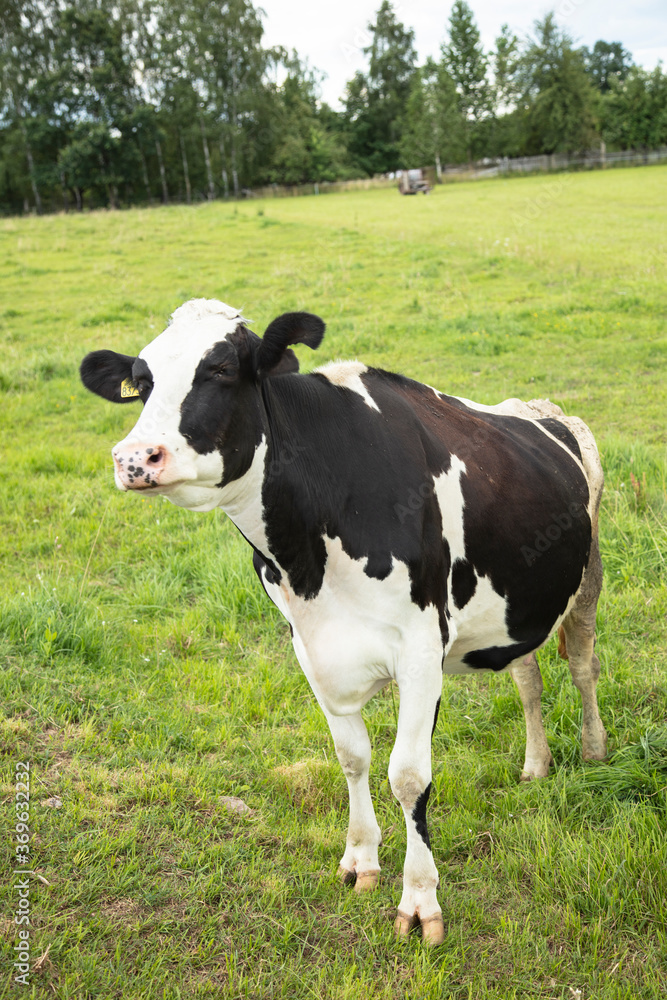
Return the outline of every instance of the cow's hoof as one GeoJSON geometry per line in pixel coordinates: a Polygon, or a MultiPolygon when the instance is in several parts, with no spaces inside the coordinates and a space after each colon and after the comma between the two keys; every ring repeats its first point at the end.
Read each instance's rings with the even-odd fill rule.
{"type": "Polygon", "coordinates": [[[530,771],[522,770],[520,777],[520,782],[529,782],[539,778],[544,777],[548,775],[542,774],[537,774],[530,771]]]}
{"type": "Polygon", "coordinates": [[[379,878],[379,870],[357,873],[339,866],[338,872],[338,876],[342,883],[346,885],[350,885],[354,884],[355,891],[361,893],[375,889],[377,887],[379,878]]]}
{"type": "Polygon", "coordinates": [[[607,755],[607,735],[603,728],[602,730],[593,733],[585,731],[582,735],[582,756],[583,760],[588,760],[601,761],[606,759],[607,755]]]}
{"type": "Polygon", "coordinates": [[[592,760],[593,761],[602,761],[606,760],[607,756],[606,748],[601,750],[594,750],[588,749],[582,753],[582,759],[586,761],[592,760]]]}
{"type": "Polygon", "coordinates": [[[526,762],[520,776],[520,782],[527,782],[536,779],[544,778],[549,776],[550,767],[553,763],[553,757],[550,755],[548,759],[530,764],[526,762]]]}
{"type": "Polygon", "coordinates": [[[341,882],[345,885],[349,885],[355,882],[356,878],[356,875],[354,871],[351,871],[339,865],[338,872],[338,877],[341,882]]]}
{"type": "Polygon", "coordinates": [[[416,914],[410,915],[406,914],[399,910],[394,924],[394,930],[397,937],[402,938],[407,938],[411,932],[416,927],[418,920],[416,914]]]}
{"type": "Polygon", "coordinates": [[[379,879],[379,871],[371,871],[357,874],[354,888],[357,893],[361,893],[373,890],[377,887],[379,879]]]}
{"type": "Polygon", "coordinates": [[[445,938],[444,924],[441,913],[434,914],[432,917],[421,920],[417,914],[410,915],[398,910],[394,926],[395,933],[398,938],[407,938],[414,929],[421,927],[423,942],[428,945],[438,945],[443,943],[445,938]]]}
{"type": "Polygon", "coordinates": [[[430,918],[421,921],[422,937],[424,943],[433,946],[443,944],[445,937],[444,922],[441,914],[438,913],[430,918]]]}

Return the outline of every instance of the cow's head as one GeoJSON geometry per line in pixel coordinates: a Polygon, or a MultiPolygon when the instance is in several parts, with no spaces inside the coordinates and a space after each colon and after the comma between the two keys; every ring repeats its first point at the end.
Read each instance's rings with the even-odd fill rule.
{"type": "Polygon", "coordinates": [[[240,312],[216,300],[201,299],[189,301],[174,312],[167,328],[135,357],[100,349],[85,356],[80,368],[84,386],[106,399],[118,403],[141,401],[145,406],[134,428],[112,451],[117,486],[122,490],[153,491],[166,495],[174,504],[196,510],[209,510],[224,502],[224,489],[247,473],[267,431],[260,386],[264,379],[298,371],[298,361],[288,345],[302,342],[315,349],[321,342],[326,327],[319,317],[303,312],[282,314],[269,325],[262,340],[247,328],[240,312]]]}

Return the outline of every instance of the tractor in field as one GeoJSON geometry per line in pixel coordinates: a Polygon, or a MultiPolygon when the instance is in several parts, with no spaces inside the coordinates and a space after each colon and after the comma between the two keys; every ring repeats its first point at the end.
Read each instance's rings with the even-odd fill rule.
{"type": "Polygon", "coordinates": [[[431,190],[431,185],[426,175],[426,171],[422,169],[401,170],[399,177],[399,192],[403,195],[413,195],[419,193],[428,194],[431,190]]]}

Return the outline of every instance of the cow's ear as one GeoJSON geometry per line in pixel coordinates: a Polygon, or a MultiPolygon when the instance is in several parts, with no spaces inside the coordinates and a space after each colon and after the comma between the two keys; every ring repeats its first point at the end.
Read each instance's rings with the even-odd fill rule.
{"type": "Polygon", "coordinates": [[[80,367],[80,373],[82,381],[86,388],[107,400],[118,403],[124,403],[139,399],[139,392],[132,380],[132,367],[137,357],[123,355],[109,350],[100,350],[89,353],[83,360],[80,367]]]}
{"type": "Polygon", "coordinates": [[[295,354],[290,348],[285,349],[278,362],[269,372],[262,372],[259,374],[268,374],[272,376],[285,374],[299,371],[299,362],[295,354]]]}
{"type": "Polygon", "coordinates": [[[295,355],[288,347],[293,344],[303,343],[315,350],[321,344],[325,330],[325,323],[318,316],[305,312],[284,313],[272,321],[267,328],[259,346],[257,357],[257,369],[260,377],[298,370],[298,362],[295,355]]]}

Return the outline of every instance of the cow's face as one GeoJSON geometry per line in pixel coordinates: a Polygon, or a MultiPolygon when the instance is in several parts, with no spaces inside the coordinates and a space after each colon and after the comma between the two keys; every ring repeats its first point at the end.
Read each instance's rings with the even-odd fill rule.
{"type": "Polygon", "coordinates": [[[167,328],[135,357],[99,350],[88,355],[81,364],[81,378],[88,389],[113,402],[143,401],[144,409],[132,432],[112,449],[116,483],[119,489],[162,493],[177,505],[200,511],[210,510],[225,502],[225,488],[245,475],[267,431],[262,410],[260,380],[298,370],[298,363],[288,344],[302,342],[317,348],[324,334],[324,322],[308,313],[287,313],[271,322],[262,340],[246,328],[240,312],[216,300],[192,300],[175,311],[167,328]]]}

